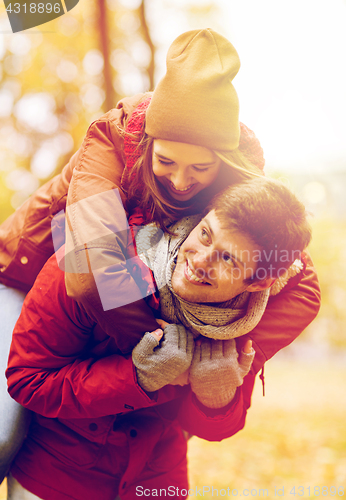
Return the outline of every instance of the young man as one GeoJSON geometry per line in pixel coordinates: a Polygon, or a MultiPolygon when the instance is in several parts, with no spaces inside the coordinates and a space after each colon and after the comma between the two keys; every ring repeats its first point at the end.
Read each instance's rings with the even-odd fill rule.
{"type": "MultiPolygon", "coordinates": [[[[237,432],[244,426],[246,413],[249,407],[256,372],[263,366],[263,356],[268,357],[266,343],[271,343],[271,354],[285,345],[280,329],[269,331],[266,339],[247,334],[259,320],[269,296],[268,289],[291,265],[310,240],[310,231],[306,221],[304,208],[286,188],[275,182],[260,179],[243,185],[233,186],[229,192],[233,202],[231,215],[224,210],[225,200],[221,199],[189,235],[194,220],[188,219],[176,225],[177,236],[165,236],[158,244],[153,266],[160,291],[163,318],[171,323],[179,321],[182,325],[171,324],[166,327],[162,344],[148,333],[134,350],[133,356],[121,356],[117,345],[81,307],[67,296],[63,274],[53,256],[46,264],[28,295],[14,332],[7,373],[10,394],[20,403],[35,412],[29,434],[12,467],[10,485],[18,486],[13,477],[34,495],[47,500],[98,498],[114,500],[118,493],[123,500],[132,499],[142,494],[151,497],[168,495],[173,498],[185,498],[187,494],[186,442],[181,429],[208,440],[220,440],[237,432]],[[258,354],[249,373],[254,352],[237,354],[234,339],[240,333],[239,350],[251,339],[258,354]],[[189,368],[189,386],[170,385],[189,368]],[[193,342],[189,330],[196,336],[202,332],[211,339],[193,342]],[[250,205],[252,211],[253,223],[248,220],[250,205]]],[[[318,302],[318,291],[310,299],[318,302]]],[[[299,279],[299,271],[293,279],[299,279]]]]}
{"type": "MultiPolygon", "coordinates": [[[[184,218],[171,228],[175,236],[165,234],[155,245],[156,235],[151,226],[141,230],[137,237],[137,249],[142,258],[152,269],[160,293],[161,317],[170,323],[178,321],[191,331],[193,335],[225,340],[244,336],[254,329],[262,317],[270,296],[275,297],[287,283],[288,279],[300,273],[303,267],[300,250],[310,243],[311,234],[303,206],[291,192],[280,183],[260,178],[227,189],[212,202],[201,221],[199,216],[184,218]]],[[[228,403],[226,395],[228,383],[216,372],[213,377],[222,381],[214,387],[211,383],[209,397],[204,393],[203,403],[210,407],[221,407],[228,403]]],[[[155,381],[156,372],[152,369],[150,380],[146,381],[146,388],[152,390],[158,389],[165,374],[159,365],[157,372],[159,376],[155,381]]],[[[202,349],[209,350],[213,343],[202,341],[202,349]]],[[[228,341],[227,348],[235,350],[235,344],[228,341]]],[[[145,366],[150,362],[146,351],[145,366]]],[[[252,351],[248,340],[246,352],[252,351]]],[[[139,345],[149,342],[145,337],[139,345]]],[[[166,384],[171,378],[169,372],[166,384]]],[[[155,351],[156,359],[160,351],[155,351]]]]}

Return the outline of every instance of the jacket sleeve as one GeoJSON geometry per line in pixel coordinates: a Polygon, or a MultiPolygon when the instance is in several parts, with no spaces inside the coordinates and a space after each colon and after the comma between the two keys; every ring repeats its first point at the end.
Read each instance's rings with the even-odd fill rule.
{"type": "Polygon", "coordinates": [[[240,350],[243,346],[248,338],[252,339],[253,344],[256,354],[250,373],[256,374],[263,367],[264,363],[272,357],[279,351],[294,341],[314,319],[317,315],[319,311],[321,302],[321,294],[318,279],[311,258],[307,252],[303,252],[302,257],[304,268],[301,273],[292,278],[280,293],[270,298],[262,319],[255,328],[247,335],[238,339],[237,344],[240,350]]]}
{"type": "Polygon", "coordinates": [[[24,302],[22,312],[14,330],[6,375],[8,379],[8,389],[11,396],[22,405],[48,418],[95,418],[134,410],[159,404],[177,396],[180,390],[170,386],[151,397],[143,391],[137,383],[135,370],[131,358],[117,354],[114,341],[100,330],[78,304],[66,295],[63,273],[58,267],[53,255],[44,267],[24,302]]]}
{"type": "Polygon", "coordinates": [[[153,331],[157,326],[153,313],[142,298],[143,295],[129,271],[129,262],[125,257],[128,235],[127,215],[123,207],[124,196],[120,187],[125,161],[123,150],[123,133],[128,115],[141,96],[134,96],[130,104],[122,103],[91,125],[84,140],[81,153],[73,171],[68,193],[66,213],[67,224],[66,231],[65,283],[68,295],[80,303],[91,318],[102,327],[108,335],[121,339],[120,349],[124,353],[129,353],[139,340],[138,332],[146,325],[149,331],[153,331]]]}

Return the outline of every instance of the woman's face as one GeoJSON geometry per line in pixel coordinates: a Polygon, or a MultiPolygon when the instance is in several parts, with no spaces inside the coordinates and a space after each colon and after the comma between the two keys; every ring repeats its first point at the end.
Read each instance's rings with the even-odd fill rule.
{"type": "Polygon", "coordinates": [[[220,168],[221,161],[214,152],[204,147],[190,144],[157,139],[153,141],[153,148],[152,165],[154,174],[159,182],[175,200],[186,201],[192,198],[199,192],[214,182],[217,176],[220,168]]]}

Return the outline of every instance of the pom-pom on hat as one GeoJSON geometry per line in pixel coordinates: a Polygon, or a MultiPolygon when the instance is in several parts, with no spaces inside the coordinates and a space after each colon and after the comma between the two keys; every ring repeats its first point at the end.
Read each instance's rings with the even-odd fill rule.
{"type": "Polygon", "coordinates": [[[238,72],[240,65],[239,57],[233,45],[224,37],[211,29],[205,29],[185,32],[176,39],[169,48],[167,56],[167,72],[156,88],[146,114],[146,133],[154,138],[199,145],[212,149],[226,152],[238,148],[240,134],[239,123],[239,103],[237,94],[233,86],[232,81],[238,72]]]}

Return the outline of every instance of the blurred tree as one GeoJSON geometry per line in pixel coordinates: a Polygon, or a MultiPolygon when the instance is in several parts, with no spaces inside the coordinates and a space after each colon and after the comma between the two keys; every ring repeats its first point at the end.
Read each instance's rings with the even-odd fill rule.
{"type": "Polygon", "coordinates": [[[115,93],[112,81],[112,70],[110,62],[110,54],[109,31],[109,26],[107,14],[107,6],[105,0],[99,0],[97,5],[99,10],[98,23],[97,31],[98,31],[100,39],[101,50],[103,57],[104,62],[103,71],[104,80],[105,100],[103,105],[103,109],[105,112],[114,107],[114,103],[118,100],[118,95],[115,93]]]}
{"type": "Polygon", "coordinates": [[[146,16],[145,0],[142,0],[138,8],[138,15],[140,20],[141,26],[141,32],[144,40],[148,46],[150,51],[150,58],[147,65],[146,71],[149,79],[149,90],[154,90],[154,85],[155,63],[155,47],[152,40],[149,29],[146,16]]]}

